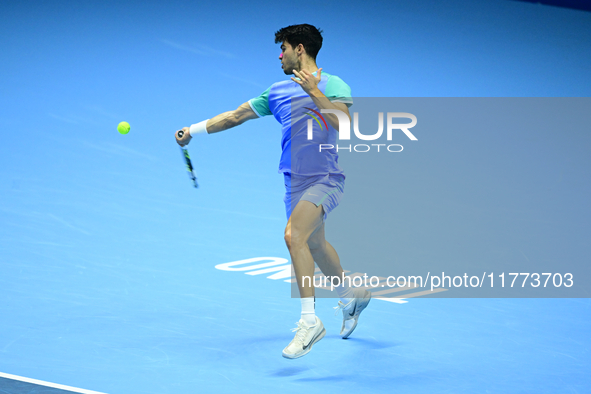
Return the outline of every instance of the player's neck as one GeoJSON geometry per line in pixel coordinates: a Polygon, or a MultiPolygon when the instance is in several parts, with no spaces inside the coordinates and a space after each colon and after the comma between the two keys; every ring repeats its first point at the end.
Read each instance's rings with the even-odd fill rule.
{"type": "Polygon", "coordinates": [[[307,59],[307,61],[303,61],[298,70],[296,71],[300,71],[305,70],[309,72],[309,73],[313,73],[317,71],[319,69],[318,68],[314,60],[311,59],[307,59]]]}

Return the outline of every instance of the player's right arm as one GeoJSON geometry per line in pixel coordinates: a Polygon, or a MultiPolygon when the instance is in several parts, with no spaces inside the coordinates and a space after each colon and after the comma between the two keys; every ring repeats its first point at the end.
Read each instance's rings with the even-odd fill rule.
{"type": "Polygon", "coordinates": [[[254,119],[259,117],[252,109],[248,102],[241,105],[235,110],[222,113],[208,120],[192,126],[190,127],[183,127],[183,137],[180,139],[175,131],[175,137],[177,142],[180,146],[184,146],[188,144],[192,137],[191,135],[200,132],[206,132],[209,134],[215,133],[229,129],[239,125],[251,119],[254,119]]]}

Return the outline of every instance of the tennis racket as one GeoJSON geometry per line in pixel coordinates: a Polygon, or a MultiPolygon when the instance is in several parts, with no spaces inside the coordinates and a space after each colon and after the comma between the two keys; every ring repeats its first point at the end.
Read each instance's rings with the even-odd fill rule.
{"type": "MultiPolygon", "coordinates": [[[[195,188],[198,188],[197,178],[196,178],[190,156],[188,150],[185,148],[181,147],[181,152],[183,156],[185,162],[189,177],[192,181],[195,188]]],[[[182,138],[184,134],[184,130],[178,130],[177,133],[178,138],[182,138]]]]}

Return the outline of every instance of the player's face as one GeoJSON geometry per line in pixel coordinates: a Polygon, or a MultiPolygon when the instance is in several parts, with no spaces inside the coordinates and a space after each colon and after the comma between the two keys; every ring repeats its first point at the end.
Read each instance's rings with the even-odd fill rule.
{"type": "Polygon", "coordinates": [[[293,70],[298,68],[297,59],[297,55],[292,47],[289,43],[284,41],[281,46],[281,53],[279,57],[281,62],[281,66],[285,74],[289,75],[293,74],[293,70]]]}

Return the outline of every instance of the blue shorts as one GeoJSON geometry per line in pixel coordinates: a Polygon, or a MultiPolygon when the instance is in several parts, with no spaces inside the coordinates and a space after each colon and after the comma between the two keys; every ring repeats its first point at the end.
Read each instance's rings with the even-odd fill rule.
{"type": "Polygon", "coordinates": [[[326,219],[328,214],[337,207],[342,197],[344,191],[345,175],[339,175],[299,176],[288,173],[284,173],[284,177],[286,189],[284,200],[287,218],[289,219],[293,210],[299,201],[303,200],[313,202],[317,207],[322,205],[324,212],[324,219],[326,219]]]}

